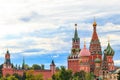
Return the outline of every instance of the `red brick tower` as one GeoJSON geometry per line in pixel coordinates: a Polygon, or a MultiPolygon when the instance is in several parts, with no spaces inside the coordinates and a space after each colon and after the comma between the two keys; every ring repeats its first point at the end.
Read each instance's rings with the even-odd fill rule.
{"type": "Polygon", "coordinates": [[[84,43],[84,48],[80,51],[79,58],[79,64],[80,68],[78,69],[85,71],[86,72],[90,72],[90,54],[89,50],[87,50],[85,42],[84,43]]]}
{"type": "Polygon", "coordinates": [[[94,21],[93,26],[93,30],[92,39],[91,40],[89,49],[91,54],[91,72],[94,72],[95,64],[94,63],[96,62],[94,62],[98,55],[98,59],[99,57],[102,62],[102,55],[101,46],[97,33],[96,28],[97,24],[95,20],[94,21]]]}
{"type": "Polygon", "coordinates": [[[56,66],[53,60],[52,61],[50,65],[51,74],[53,75],[55,73],[56,69],[56,67],[54,66],[56,66]]]}
{"type": "Polygon", "coordinates": [[[7,51],[5,55],[5,61],[3,65],[3,68],[12,68],[12,65],[10,59],[10,54],[8,50],[7,51]]]}
{"type": "Polygon", "coordinates": [[[109,41],[108,43],[108,46],[107,47],[104,51],[104,55],[106,55],[107,65],[108,63],[108,69],[109,71],[113,71],[115,69],[114,66],[113,55],[114,57],[114,51],[110,45],[109,41]]]}
{"type": "Polygon", "coordinates": [[[5,76],[6,76],[6,74],[12,75],[13,74],[13,70],[12,65],[10,59],[10,54],[8,50],[7,51],[5,55],[5,61],[3,65],[2,71],[2,75],[5,76]]]}
{"type": "Polygon", "coordinates": [[[77,24],[75,24],[75,29],[74,38],[72,38],[72,46],[71,53],[68,57],[68,69],[72,70],[74,72],[78,72],[79,70],[79,60],[78,55],[80,51],[80,38],[78,37],[77,28],[77,24]]]}

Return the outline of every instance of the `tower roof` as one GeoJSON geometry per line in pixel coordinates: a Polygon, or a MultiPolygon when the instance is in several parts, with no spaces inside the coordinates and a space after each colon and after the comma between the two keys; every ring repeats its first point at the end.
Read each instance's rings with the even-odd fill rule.
{"type": "Polygon", "coordinates": [[[8,49],[6,53],[9,54],[10,54],[9,51],[8,49]]]}
{"type": "Polygon", "coordinates": [[[25,69],[25,60],[23,56],[23,58],[22,69],[25,69]]]}
{"type": "Polygon", "coordinates": [[[77,29],[77,24],[75,24],[75,27],[74,38],[72,39],[77,40],[79,39],[77,29]]]}
{"type": "Polygon", "coordinates": [[[100,58],[96,58],[95,61],[95,63],[100,63],[101,62],[100,58]]]}
{"type": "Polygon", "coordinates": [[[5,62],[3,63],[7,64],[11,64],[10,58],[10,54],[8,49],[5,55],[5,62]]]}
{"type": "Polygon", "coordinates": [[[93,24],[93,29],[92,38],[90,44],[90,50],[91,54],[97,54],[95,53],[99,54],[102,54],[100,41],[99,40],[96,29],[97,24],[95,20],[95,18],[93,24]]]}
{"type": "Polygon", "coordinates": [[[114,55],[114,51],[111,46],[109,42],[108,43],[107,47],[104,51],[105,56],[106,55],[110,55],[113,56],[114,55]]]}
{"type": "Polygon", "coordinates": [[[90,56],[90,52],[89,51],[86,47],[86,44],[84,40],[84,47],[80,52],[79,56],[90,56]]]}
{"type": "Polygon", "coordinates": [[[54,60],[52,60],[51,65],[55,65],[54,60]]]}
{"type": "Polygon", "coordinates": [[[98,36],[96,30],[96,28],[97,24],[95,19],[94,17],[93,27],[93,31],[92,40],[98,40],[98,36]]]}

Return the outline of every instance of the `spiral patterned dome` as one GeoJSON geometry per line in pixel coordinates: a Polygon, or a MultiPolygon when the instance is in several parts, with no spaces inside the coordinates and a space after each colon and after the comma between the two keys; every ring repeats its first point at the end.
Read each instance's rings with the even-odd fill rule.
{"type": "Polygon", "coordinates": [[[108,45],[106,49],[105,48],[104,53],[105,55],[114,56],[114,51],[110,45],[110,43],[108,43],[108,45]]]}

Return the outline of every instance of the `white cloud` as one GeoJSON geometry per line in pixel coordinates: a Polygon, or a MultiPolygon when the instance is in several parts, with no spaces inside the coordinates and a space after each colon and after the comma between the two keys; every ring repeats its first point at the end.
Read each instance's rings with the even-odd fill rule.
{"type": "Polygon", "coordinates": [[[117,66],[120,65],[120,60],[114,60],[114,64],[117,66]]]}
{"type": "MultiPolygon", "coordinates": [[[[119,0],[112,0],[110,1],[100,0],[55,0],[9,0],[0,0],[0,11],[1,9],[0,16],[0,40],[1,38],[0,45],[1,49],[2,47],[0,54],[5,53],[4,48],[7,48],[10,49],[11,53],[21,52],[27,49],[37,48],[49,51],[49,52],[53,51],[57,51],[58,52],[62,51],[72,45],[70,41],[67,42],[63,41],[63,38],[66,38],[68,35],[71,39],[73,37],[71,36],[65,32],[57,34],[54,37],[46,38],[39,37],[27,36],[23,34],[28,34],[34,32],[38,30],[43,32],[51,31],[57,29],[62,26],[64,27],[63,30],[73,30],[74,28],[74,23],[78,23],[78,29],[82,31],[83,30],[93,31],[92,30],[92,24],[80,22],[78,21],[85,21],[90,18],[93,18],[93,16],[97,16],[98,18],[120,13],[119,9],[120,5],[119,4],[119,0]],[[3,37],[10,35],[21,36],[22,33],[22,37],[17,39],[16,38],[11,40],[10,41],[8,37],[8,40],[3,37]],[[25,45],[29,40],[33,40],[34,41],[34,45],[30,44],[25,45]],[[24,18],[30,18],[30,20],[26,22],[20,20],[24,18]],[[15,49],[11,49],[13,48],[8,46],[13,46],[14,48],[15,49]],[[16,49],[15,47],[16,45],[16,49]]],[[[107,37],[110,36],[112,46],[113,45],[117,45],[118,41],[120,41],[119,35],[114,33],[113,34],[109,33],[107,34],[102,34],[105,36],[100,35],[100,37],[99,37],[101,41],[102,47],[106,46],[107,42],[107,37]],[[117,40],[116,42],[114,41],[117,40]]],[[[99,26],[97,27],[98,33],[120,30],[120,25],[118,25],[111,23],[107,23],[103,26],[99,26]]],[[[45,52],[37,53],[34,52],[29,54],[29,55],[38,54],[42,54],[45,52]]],[[[92,36],[86,37],[84,38],[87,38],[87,41],[90,41],[91,37],[92,36]]],[[[24,53],[22,54],[26,55],[29,53],[24,53]]],[[[54,34],[48,34],[50,36],[54,34]]]]}
{"type": "Polygon", "coordinates": [[[99,26],[98,28],[99,32],[102,32],[100,33],[105,32],[109,32],[110,34],[110,31],[119,31],[120,29],[120,25],[116,25],[112,23],[107,23],[103,26],[99,26]]]}
{"type": "Polygon", "coordinates": [[[57,54],[52,56],[54,58],[58,58],[60,56],[57,54]]]}

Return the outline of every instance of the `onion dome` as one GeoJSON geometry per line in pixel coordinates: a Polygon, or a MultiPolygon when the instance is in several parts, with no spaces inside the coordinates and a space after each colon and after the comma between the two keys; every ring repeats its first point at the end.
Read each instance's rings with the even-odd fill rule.
{"type": "Polygon", "coordinates": [[[78,56],[90,56],[90,52],[89,51],[86,47],[85,41],[84,43],[84,48],[80,51],[80,55],[78,56]]]}
{"type": "Polygon", "coordinates": [[[93,25],[95,28],[97,25],[97,24],[94,20],[93,25]]]}
{"type": "Polygon", "coordinates": [[[95,22],[95,18],[94,17],[93,27],[96,27],[97,25],[96,20],[95,22]]]}
{"type": "Polygon", "coordinates": [[[100,63],[101,62],[100,58],[96,58],[95,61],[95,63],[100,63]]]}
{"type": "Polygon", "coordinates": [[[114,51],[110,45],[109,41],[108,44],[107,48],[104,50],[104,52],[105,55],[113,56],[114,55],[114,51]]]}

